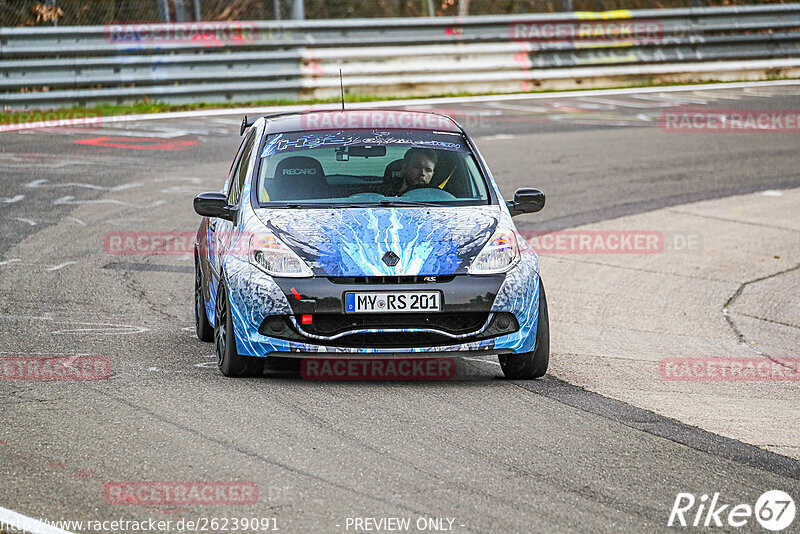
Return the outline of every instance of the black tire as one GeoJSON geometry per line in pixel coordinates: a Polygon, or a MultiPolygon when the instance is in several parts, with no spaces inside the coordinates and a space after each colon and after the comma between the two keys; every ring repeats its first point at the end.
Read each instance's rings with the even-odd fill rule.
{"type": "Polygon", "coordinates": [[[245,377],[262,376],[264,367],[264,358],[256,358],[239,355],[237,351],[233,323],[227,291],[223,281],[220,285],[217,297],[214,333],[215,352],[217,359],[217,365],[221,373],[227,377],[245,377]]]}
{"type": "Polygon", "coordinates": [[[545,293],[542,281],[539,279],[539,316],[538,320],[535,347],[533,352],[519,354],[499,355],[499,363],[506,378],[522,380],[539,378],[546,373],[549,363],[549,320],[545,293]]]}
{"type": "Polygon", "coordinates": [[[195,314],[196,332],[197,336],[201,341],[210,342],[214,340],[214,330],[207,318],[205,310],[204,296],[202,290],[203,286],[202,271],[200,267],[199,258],[195,255],[195,304],[194,302],[195,314]]]}

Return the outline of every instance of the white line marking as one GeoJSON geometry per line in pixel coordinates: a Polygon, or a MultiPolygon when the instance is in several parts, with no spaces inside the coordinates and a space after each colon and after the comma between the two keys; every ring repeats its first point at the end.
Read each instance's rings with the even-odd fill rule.
{"type": "Polygon", "coordinates": [[[743,92],[749,96],[768,97],[776,96],[771,93],[760,91],[756,88],[750,87],[746,87],[743,92]]]}
{"type": "Polygon", "coordinates": [[[612,106],[612,108],[621,107],[642,108],[649,109],[655,106],[658,107],[652,102],[643,103],[603,98],[584,98],[583,101],[612,106]]]}
{"type": "Polygon", "coordinates": [[[766,190],[761,193],[764,196],[775,197],[779,197],[783,196],[783,193],[779,191],[771,190],[766,190]]]}
{"type": "Polygon", "coordinates": [[[493,135],[481,137],[477,137],[476,140],[480,142],[485,141],[506,140],[513,139],[515,136],[508,134],[497,134],[493,135]]]}
{"type": "Polygon", "coordinates": [[[575,102],[574,101],[567,104],[563,104],[558,102],[551,104],[555,111],[560,111],[564,108],[577,108],[591,110],[611,110],[615,107],[610,105],[604,104],[602,105],[598,104],[594,104],[584,101],[584,99],[580,99],[579,101],[575,102]]]}
{"type": "Polygon", "coordinates": [[[105,165],[109,166],[113,164],[109,162],[96,161],[92,162],[87,160],[81,161],[54,161],[51,159],[41,159],[35,160],[10,157],[4,157],[0,156],[0,158],[9,162],[4,167],[16,169],[29,169],[34,168],[40,171],[53,171],[64,167],[80,165],[86,166],[91,165],[105,165]]]}
{"type": "Polygon", "coordinates": [[[631,95],[632,99],[640,100],[652,103],[654,107],[673,107],[688,103],[701,104],[706,104],[707,101],[698,99],[694,99],[683,97],[677,98],[672,96],[660,95],[631,95]]]}
{"type": "Polygon", "coordinates": [[[75,264],[78,262],[72,261],[68,261],[61,264],[54,266],[45,270],[50,271],[54,271],[59,270],[69,265],[75,264]]]}
{"type": "MultiPolygon", "coordinates": [[[[800,80],[776,80],[772,81],[705,84],[699,85],[594,90],[534,93],[520,93],[504,95],[418,99],[354,103],[346,104],[351,109],[367,109],[385,107],[410,107],[427,105],[543,99],[659,93],[689,92],[699,90],[715,90],[800,85],[800,80]]],[[[303,105],[236,108],[116,116],[102,117],[103,124],[115,122],[131,122],[152,120],[207,117],[247,114],[253,116],[278,111],[286,112],[317,109],[332,109],[332,104],[316,104],[314,105],[303,105]]],[[[27,123],[24,124],[0,125],[0,133],[7,131],[15,131],[40,127],[42,123],[27,123]]],[[[98,119],[90,118],[86,121],[95,121],[98,119]]],[[[71,121],[76,124],[77,119],[71,121]]]]}
{"type": "Polygon", "coordinates": [[[91,356],[95,354],[90,353],[74,353],[52,352],[33,352],[11,351],[0,351],[0,354],[23,355],[32,355],[55,356],[67,356],[74,357],[91,356]]]}
{"type": "Polygon", "coordinates": [[[7,260],[3,261],[0,261],[0,266],[16,262],[18,262],[22,261],[22,260],[18,258],[15,258],[7,260]]]}
{"type": "Polygon", "coordinates": [[[45,312],[40,316],[20,315],[14,314],[0,313],[0,318],[9,319],[25,319],[47,321],[54,321],[54,312],[45,312]]]}
{"type": "Polygon", "coordinates": [[[219,118],[217,119],[212,119],[211,123],[212,122],[219,124],[238,126],[239,126],[241,121],[233,119],[229,119],[219,118]]]}
{"type": "Polygon", "coordinates": [[[69,216],[71,217],[67,217],[67,219],[72,220],[76,222],[80,225],[83,226],[87,226],[87,223],[75,217],[69,216]]]}
{"type": "Polygon", "coordinates": [[[498,109],[497,115],[503,112],[498,111],[502,109],[506,110],[527,112],[532,113],[545,113],[551,110],[544,106],[529,106],[519,105],[497,102],[488,102],[486,105],[489,107],[498,109]]]}
{"type": "Polygon", "coordinates": [[[694,91],[693,94],[698,97],[711,99],[734,100],[740,100],[742,97],[735,95],[728,95],[716,93],[717,94],[710,94],[703,91],[694,91]]]}
{"type": "Polygon", "coordinates": [[[107,191],[119,191],[140,186],[140,183],[132,183],[109,187],[92,184],[71,182],[60,184],[48,184],[48,179],[37,179],[26,184],[26,187],[31,188],[39,188],[48,187],[52,188],[57,187],[80,187],[94,190],[107,191]]]}
{"type": "Polygon", "coordinates": [[[36,226],[37,223],[33,220],[28,218],[20,217],[16,217],[15,220],[16,220],[27,223],[28,224],[31,226],[36,226]]]}
{"type": "Polygon", "coordinates": [[[25,532],[32,534],[72,534],[71,532],[58,528],[48,524],[26,516],[5,508],[0,507],[0,524],[8,525],[25,532]]]}
{"type": "Polygon", "coordinates": [[[73,323],[85,326],[85,328],[71,328],[53,331],[52,334],[60,335],[71,334],[75,334],[79,335],[84,334],[113,335],[122,335],[143,333],[149,331],[149,328],[145,327],[131,325],[117,324],[87,323],[73,323]]]}
{"type": "MultiPolygon", "coordinates": [[[[671,102],[677,105],[691,104],[704,105],[708,104],[708,100],[699,98],[693,98],[689,96],[682,95],[681,96],[662,94],[657,95],[659,100],[664,101],[671,102]]],[[[643,99],[645,96],[634,96],[633,98],[643,99]]]]}
{"type": "Polygon", "coordinates": [[[172,178],[169,177],[165,178],[156,178],[150,182],[167,182],[184,181],[188,181],[194,184],[200,184],[205,181],[201,179],[196,177],[178,177],[172,178]]]}
{"type": "Polygon", "coordinates": [[[0,202],[7,203],[15,203],[20,201],[24,199],[26,195],[20,194],[17,195],[13,197],[0,198],[0,202]]]}
{"type": "MultiPolygon", "coordinates": [[[[191,133],[185,130],[161,131],[135,130],[127,129],[120,129],[102,128],[102,134],[111,136],[137,138],[150,138],[169,139],[186,136],[191,133]]],[[[205,134],[196,134],[199,135],[208,135],[207,131],[205,134]]]]}
{"type": "Polygon", "coordinates": [[[146,205],[139,205],[113,199],[80,200],[74,200],[74,196],[65,196],[53,201],[53,205],[84,204],[92,204],[107,203],[143,209],[159,206],[167,202],[163,200],[158,200],[146,205]]]}
{"type": "Polygon", "coordinates": [[[490,360],[487,360],[475,357],[465,357],[464,360],[474,361],[484,363],[500,366],[499,362],[494,361],[490,360]]]}

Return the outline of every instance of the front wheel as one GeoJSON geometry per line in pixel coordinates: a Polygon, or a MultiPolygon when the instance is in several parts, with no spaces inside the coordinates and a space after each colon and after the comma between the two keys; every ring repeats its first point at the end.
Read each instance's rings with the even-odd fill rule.
{"type": "Polygon", "coordinates": [[[264,359],[238,355],[231,311],[227,290],[223,281],[220,285],[217,297],[214,332],[215,351],[219,370],[225,377],[246,377],[259,376],[263,373],[264,365],[264,359]]]}
{"type": "Polygon", "coordinates": [[[546,373],[549,362],[549,320],[545,293],[542,281],[539,278],[539,301],[536,340],[534,351],[520,354],[509,354],[499,355],[499,362],[504,375],[510,379],[533,379],[541,377],[546,373]]]}

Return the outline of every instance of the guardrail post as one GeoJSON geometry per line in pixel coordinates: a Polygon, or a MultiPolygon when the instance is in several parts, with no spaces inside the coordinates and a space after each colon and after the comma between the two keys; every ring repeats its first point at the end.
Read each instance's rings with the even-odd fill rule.
{"type": "Polygon", "coordinates": [[[186,12],[184,0],[173,0],[175,8],[176,22],[182,22],[186,21],[187,17],[186,16],[186,12]]]}
{"type": "Polygon", "coordinates": [[[426,0],[428,16],[430,17],[434,17],[435,15],[435,11],[434,7],[433,0],[426,0]]]}
{"type": "Polygon", "coordinates": [[[167,0],[157,0],[158,5],[159,15],[162,21],[166,23],[170,22],[169,8],[167,0]]]}
{"type": "Polygon", "coordinates": [[[459,0],[458,7],[458,16],[462,17],[464,16],[468,16],[469,10],[469,1],[471,0],[459,0]]]}
{"type": "Polygon", "coordinates": [[[563,7],[562,11],[566,12],[570,12],[574,11],[573,2],[573,0],[563,0],[563,7]]]}
{"type": "Polygon", "coordinates": [[[305,18],[304,4],[304,0],[294,0],[292,10],[292,14],[291,18],[295,20],[304,20],[305,18]]]}
{"type": "Polygon", "coordinates": [[[194,5],[195,21],[199,23],[202,19],[201,8],[201,0],[194,0],[194,5]]]}

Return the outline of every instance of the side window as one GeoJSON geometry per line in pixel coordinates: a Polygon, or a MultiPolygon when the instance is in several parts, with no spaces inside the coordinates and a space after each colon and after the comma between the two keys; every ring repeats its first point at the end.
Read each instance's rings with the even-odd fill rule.
{"type": "Polygon", "coordinates": [[[239,159],[231,173],[228,195],[228,205],[238,205],[249,168],[249,162],[255,140],[255,132],[253,129],[246,139],[239,159]]]}
{"type": "Polygon", "coordinates": [[[223,192],[227,194],[230,191],[232,178],[238,171],[238,164],[240,160],[240,156],[246,143],[247,139],[243,139],[240,144],[230,168],[224,185],[223,192]]]}

